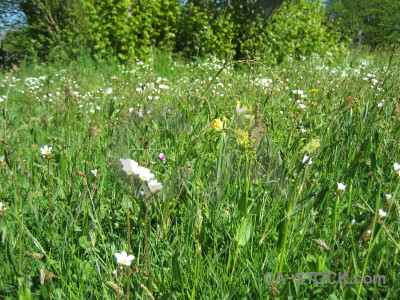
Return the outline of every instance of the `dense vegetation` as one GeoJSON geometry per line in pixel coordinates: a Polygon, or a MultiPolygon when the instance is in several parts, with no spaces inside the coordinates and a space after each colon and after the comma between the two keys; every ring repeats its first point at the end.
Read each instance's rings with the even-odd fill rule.
{"type": "Polygon", "coordinates": [[[10,23],[12,15],[23,16],[9,26],[0,53],[3,69],[0,74],[0,299],[395,299],[400,295],[399,271],[400,187],[400,117],[399,0],[308,1],[220,0],[0,0],[0,26],[10,23]],[[351,40],[360,48],[350,50],[351,40]]]}
{"type": "Polygon", "coordinates": [[[249,298],[338,299],[395,299],[400,292],[399,275],[400,158],[399,129],[399,56],[395,52],[391,57],[351,56],[336,66],[317,56],[297,62],[290,58],[274,69],[257,62],[231,64],[219,59],[184,63],[162,55],[146,63],[138,61],[129,65],[119,65],[109,61],[93,63],[89,58],[65,65],[39,65],[22,68],[1,76],[2,109],[0,213],[0,297],[7,299],[53,298],[62,299],[117,299],[129,294],[132,298],[229,299],[249,298]],[[347,273],[349,282],[357,275],[367,280],[362,284],[328,284],[304,275],[303,284],[290,280],[267,284],[273,277],[264,276],[267,272],[288,277],[300,272],[347,273]],[[127,166],[127,158],[152,171],[138,171],[133,163],[127,166]],[[385,281],[371,281],[374,275],[384,276],[385,281]],[[123,250],[136,258],[124,257],[123,250]],[[140,173],[142,181],[133,172],[140,173]]]}
{"type": "Polygon", "coordinates": [[[220,0],[208,1],[150,0],[146,1],[134,0],[55,0],[49,1],[27,0],[12,1],[3,1],[3,12],[11,9],[23,12],[26,17],[26,22],[21,28],[9,31],[7,40],[11,47],[41,60],[56,60],[76,57],[89,52],[95,58],[116,56],[122,61],[129,61],[136,58],[145,59],[150,56],[155,49],[179,53],[187,57],[198,56],[198,57],[217,56],[223,59],[247,59],[262,58],[272,64],[281,61],[290,54],[295,58],[305,54],[316,53],[322,56],[327,52],[336,56],[342,55],[343,46],[349,42],[328,19],[325,7],[321,0],[273,1],[238,1],[220,0]]]}

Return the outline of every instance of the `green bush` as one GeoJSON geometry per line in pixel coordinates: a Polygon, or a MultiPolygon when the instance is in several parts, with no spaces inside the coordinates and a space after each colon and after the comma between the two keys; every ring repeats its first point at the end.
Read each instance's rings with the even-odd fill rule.
{"type": "Polygon", "coordinates": [[[343,53],[347,40],[341,36],[339,32],[335,29],[333,23],[329,23],[324,6],[321,0],[300,0],[296,1],[285,1],[282,6],[270,19],[265,29],[265,41],[266,51],[263,58],[272,63],[279,63],[283,61],[288,57],[292,57],[296,59],[313,54],[317,54],[321,56],[337,56],[343,53]]]}

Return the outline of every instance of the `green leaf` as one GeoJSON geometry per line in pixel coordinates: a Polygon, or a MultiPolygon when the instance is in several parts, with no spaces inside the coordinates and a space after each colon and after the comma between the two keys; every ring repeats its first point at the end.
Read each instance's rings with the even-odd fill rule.
{"type": "Polygon", "coordinates": [[[20,285],[18,292],[18,299],[21,300],[30,300],[31,298],[31,292],[28,286],[24,284],[25,285],[20,285]]]}
{"type": "Polygon", "coordinates": [[[175,251],[175,252],[172,258],[172,274],[173,279],[179,283],[182,288],[183,286],[183,282],[182,278],[181,271],[178,258],[179,256],[179,251],[175,251]]]}
{"type": "Polygon", "coordinates": [[[245,246],[249,240],[251,236],[252,226],[252,220],[250,216],[249,216],[244,219],[242,219],[242,222],[239,227],[237,233],[235,237],[236,241],[238,242],[240,246],[245,246]]]}

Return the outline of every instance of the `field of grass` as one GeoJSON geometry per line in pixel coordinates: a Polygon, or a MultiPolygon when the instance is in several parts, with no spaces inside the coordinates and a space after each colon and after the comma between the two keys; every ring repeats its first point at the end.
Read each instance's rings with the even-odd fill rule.
{"type": "Polygon", "coordinates": [[[35,65],[0,74],[1,143],[0,148],[0,299],[11,299],[209,299],[397,299],[400,294],[400,192],[400,53],[371,56],[353,54],[340,63],[330,64],[317,57],[287,62],[274,69],[255,61],[228,62],[209,60],[187,63],[161,55],[148,63],[137,62],[124,66],[84,59],[65,65],[35,65]],[[136,165],[128,159],[136,161],[138,165],[149,169],[157,182],[149,182],[149,173],[143,168],[134,175],[136,165]],[[122,260],[123,250],[133,257],[122,260]]]}

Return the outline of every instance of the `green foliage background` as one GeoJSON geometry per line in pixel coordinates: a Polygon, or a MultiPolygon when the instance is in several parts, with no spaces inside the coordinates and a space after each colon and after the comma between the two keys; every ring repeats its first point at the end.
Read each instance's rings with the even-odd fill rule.
{"type": "Polygon", "coordinates": [[[338,21],[338,25],[343,32],[348,32],[352,38],[356,38],[357,29],[362,31],[362,43],[373,47],[393,45],[400,43],[400,2],[396,0],[328,0],[329,14],[338,21]]]}
{"type": "Polygon", "coordinates": [[[280,8],[270,17],[265,17],[257,1],[252,0],[246,1],[188,1],[184,3],[178,0],[94,0],[48,1],[26,0],[18,2],[19,7],[26,14],[28,27],[18,33],[25,38],[19,40],[20,48],[40,59],[53,60],[62,57],[75,57],[89,52],[94,58],[116,56],[123,61],[146,58],[156,49],[172,51],[188,56],[216,56],[226,59],[245,59],[266,58],[271,63],[281,62],[286,55],[297,57],[314,53],[323,55],[327,52],[340,53],[342,40],[334,26],[330,25],[322,0],[304,1],[284,1],[280,8]]]}

